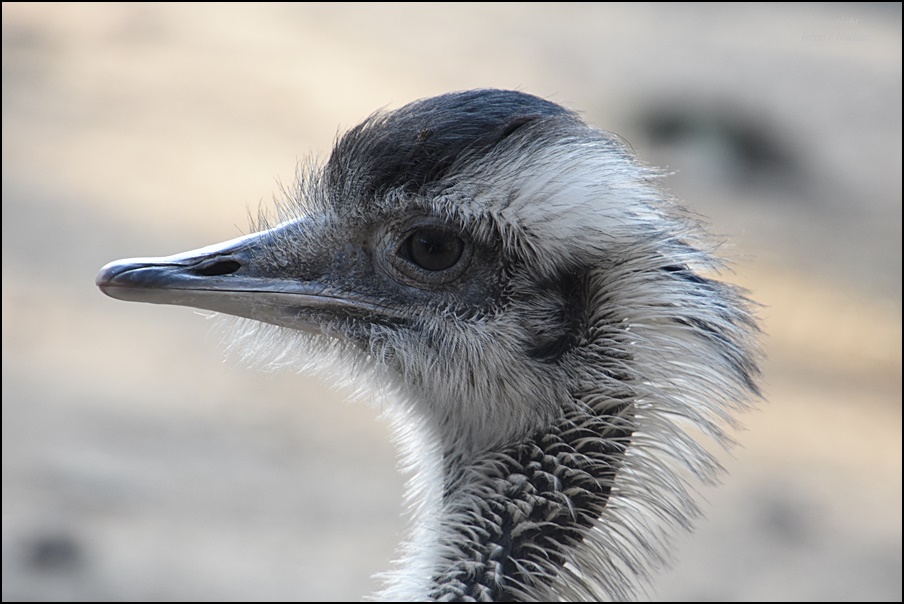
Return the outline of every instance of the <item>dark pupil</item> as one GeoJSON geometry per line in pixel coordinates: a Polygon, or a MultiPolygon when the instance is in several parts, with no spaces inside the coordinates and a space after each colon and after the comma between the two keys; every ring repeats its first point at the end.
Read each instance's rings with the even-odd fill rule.
{"type": "Polygon", "coordinates": [[[409,238],[407,242],[409,259],[421,268],[431,271],[439,271],[447,269],[455,265],[461,257],[464,249],[464,243],[462,239],[450,231],[430,228],[424,228],[416,231],[409,238]]]}

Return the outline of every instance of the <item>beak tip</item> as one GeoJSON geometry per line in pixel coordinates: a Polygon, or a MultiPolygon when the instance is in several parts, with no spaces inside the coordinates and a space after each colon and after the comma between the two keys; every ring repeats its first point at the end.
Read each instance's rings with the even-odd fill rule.
{"type": "Polygon", "coordinates": [[[115,299],[125,299],[116,293],[124,289],[116,285],[116,280],[117,276],[122,274],[127,263],[121,260],[118,260],[104,265],[97,274],[95,278],[95,284],[103,294],[115,299]]]}
{"type": "Polygon", "coordinates": [[[116,273],[115,268],[119,261],[114,261],[103,266],[97,274],[95,280],[95,285],[103,290],[104,286],[109,284],[109,283],[114,277],[116,273]]]}

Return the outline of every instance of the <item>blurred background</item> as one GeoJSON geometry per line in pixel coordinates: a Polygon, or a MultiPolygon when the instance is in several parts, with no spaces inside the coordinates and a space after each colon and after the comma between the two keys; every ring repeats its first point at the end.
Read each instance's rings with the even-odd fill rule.
{"type": "Polygon", "coordinates": [[[658,575],[647,596],[656,600],[901,600],[901,174],[902,150],[901,8],[899,3],[775,5],[415,4],[86,4],[2,3],[2,600],[359,600],[377,588],[372,574],[387,569],[402,533],[402,483],[379,409],[345,403],[346,394],[306,376],[258,373],[226,360],[211,324],[189,309],[120,303],[98,293],[93,278],[103,263],[123,257],[165,255],[238,236],[307,155],[327,156],[334,136],[374,111],[443,92],[480,87],[517,88],[580,110],[590,123],[625,136],[644,160],[675,172],[666,185],[726,238],[735,280],[762,304],[767,402],[746,417],[741,447],[724,457],[729,473],[722,488],[705,490],[707,516],[696,533],[677,537],[673,569],[658,575]]]}

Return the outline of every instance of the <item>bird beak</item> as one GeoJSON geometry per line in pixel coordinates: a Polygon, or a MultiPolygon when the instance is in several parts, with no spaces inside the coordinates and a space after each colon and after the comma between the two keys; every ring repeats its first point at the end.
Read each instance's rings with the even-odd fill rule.
{"type": "Polygon", "coordinates": [[[135,258],[116,261],[105,265],[96,277],[96,284],[106,295],[121,300],[186,306],[228,314],[307,331],[323,333],[323,316],[381,314],[381,309],[374,304],[330,287],[319,281],[304,280],[276,274],[270,263],[260,261],[261,253],[274,231],[265,231],[176,255],[157,258],[135,258]]]}

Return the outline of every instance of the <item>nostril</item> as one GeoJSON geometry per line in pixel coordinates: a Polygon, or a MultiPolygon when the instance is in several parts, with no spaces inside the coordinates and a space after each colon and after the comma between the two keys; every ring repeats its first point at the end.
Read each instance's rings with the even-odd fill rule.
{"type": "Polygon", "coordinates": [[[193,273],[199,276],[207,276],[207,277],[231,274],[239,270],[242,265],[238,261],[230,259],[217,259],[219,260],[208,261],[200,264],[192,269],[193,273]]]}

